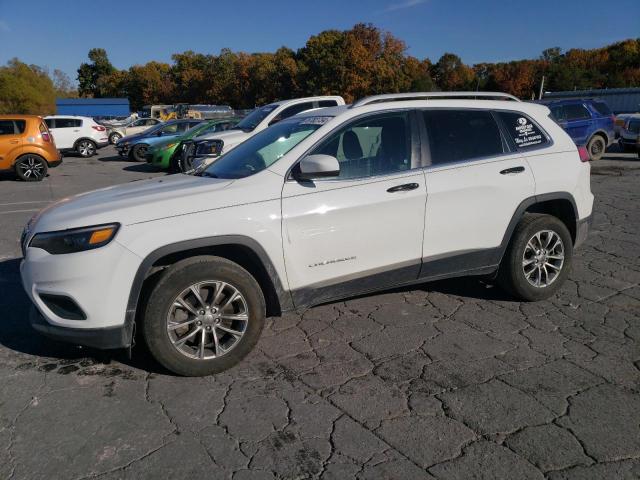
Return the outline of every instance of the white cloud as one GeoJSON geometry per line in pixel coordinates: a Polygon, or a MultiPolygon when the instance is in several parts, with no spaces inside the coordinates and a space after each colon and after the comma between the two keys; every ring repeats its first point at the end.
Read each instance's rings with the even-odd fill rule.
{"type": "Polygon", "coordinates": [[[426,3],[427,0],[407,0],[402,2],[390,4],[382,12],[390,12],[409,8],[414,7],[421,4],[426,3]]]}

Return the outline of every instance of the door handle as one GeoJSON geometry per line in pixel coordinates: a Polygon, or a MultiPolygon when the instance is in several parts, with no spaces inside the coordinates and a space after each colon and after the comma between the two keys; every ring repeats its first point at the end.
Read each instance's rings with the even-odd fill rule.
{"type": "Polygon", "coordinates": [[[392,193],[404,191],[408,191],[413,190],[419,187],[419,183],[407,183],[409,184],[404,184],[395,186],[387,189],[387,192],[392,193]]]}
{"type": "Polygon", "coordinates": [[[522,173],[526,169],[522,166],[517,166],[519,167],[514,167],[506,169],[500,171],[500,174],[504,175],[522,173]]]}

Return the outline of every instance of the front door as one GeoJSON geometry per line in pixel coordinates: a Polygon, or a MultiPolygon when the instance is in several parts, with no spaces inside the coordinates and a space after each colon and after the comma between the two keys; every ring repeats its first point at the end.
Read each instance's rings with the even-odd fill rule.
{"type": "Polygon", "coordinates": [[[287,179],[282,192],[283,235],[283,249],[289,285],[298,307],[396,284],[416,279],[420,268],[426,194],[424,174],[420,168],[418,155],[412,147],[410,115],[406,112],[373,115],[352,122],[338,131],[311,152],[336,156],[340,165],[340,174],[336,178],[306,182],[287,179]]]}

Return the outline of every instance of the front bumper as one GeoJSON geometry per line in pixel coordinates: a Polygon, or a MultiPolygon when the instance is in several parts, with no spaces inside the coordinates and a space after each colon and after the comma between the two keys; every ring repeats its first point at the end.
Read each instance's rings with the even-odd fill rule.
{"type": "Polygon", "coordinates": [[[133,329],[133,316],[126,317],[127,306],[132,284],[139,266],[142,260],[114,240],[108,245],[98,249],[70,254],[52,255],[39,248],[28,247],[20,268],[23,286],[32,303],[43,318],[32,322],[37,331],[74,343],[102,348],[120,348],[130,342],[133,329]],[[51,300],[52,297],[66,299],[77,307],[74,311],[57,308],[51,300]]]}
{"type": "Polygon", "coordinates": [[[91,347],[101,349],[115,349],[126,348],[132,345],[134,329],[134,323],[131,322],[120,327],[113,327],[90,329],[62,327],[49,324],[36,307],[32,305],[29,316],[29,320],[32,327],[38,332],[54,340],[60,341],[77,345],[91,347]]]}
{"type": "Polygon", "coordinates": [[[116,145],[116,147],[115,147],[119,155],[123,156],[127,156],[129,151],[129,146],[120,145],[116,145]]]}

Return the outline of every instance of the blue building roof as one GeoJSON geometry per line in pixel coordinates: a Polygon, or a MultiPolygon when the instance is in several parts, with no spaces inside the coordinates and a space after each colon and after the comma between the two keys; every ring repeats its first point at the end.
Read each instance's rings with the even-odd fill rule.
{"type": "Polygon", "coordinates": [[[126,98],[57,98],[56,101],[56,105],[125,105],[129,106],[129,100],[126,98]]]}

